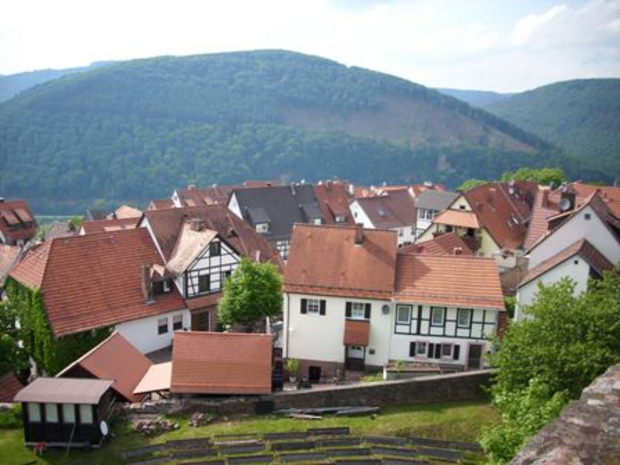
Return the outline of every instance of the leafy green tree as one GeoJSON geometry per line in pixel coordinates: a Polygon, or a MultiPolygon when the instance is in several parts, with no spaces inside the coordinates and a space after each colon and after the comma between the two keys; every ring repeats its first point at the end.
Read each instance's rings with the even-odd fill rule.
{"type": "Polygon", "coordinates": [[[563,170],[559,168],[542,168],[538,169],[527,167],[523,167],[513,172],[509,171],[503,174],[501,180],[507,182],[511,180],[526,181],[534,181],[539,184],[548,186],[552,184],[553,186],[557,187],[566,181],[566,176],[563,170]]]}
{"type": "Polygon", "coordinates": [[[476,187],[487,184],[489,182],[484,180],[478,179],[469,179],[465,181],[457,188],[458,191],[465,192],[476,187]]]}
{"type": "Polygon", "coordinates": [[[256,263],[244,257],[239,266],[225,283],[223,296],[219,302],[219,316],[220,322],[226,325],[251,323],[265,317],[275,316],[281,313],[283,304],[282,289],[282,278],[276,266],[271,263],[256,263]]]}
{"type": "Polygon", "coordinates": [[[578,398],[585,387],[610,366],[620,361],[620,267],[606,274],[602,280],[590,281],[588,292],[574,296],[575,282],[565,279],[551,286],[540,286],[537,299],[523,311],[532,318],[512,323],[499,343],[499,350],[491,356],[491,362],[497,369],[491,391],[494,403],[503,418],[501,424],[485,433],[482,443],[494,463],[507,463],[529,439],[534,434],[545,424],[556,416],[568,400],[578,398]]]}

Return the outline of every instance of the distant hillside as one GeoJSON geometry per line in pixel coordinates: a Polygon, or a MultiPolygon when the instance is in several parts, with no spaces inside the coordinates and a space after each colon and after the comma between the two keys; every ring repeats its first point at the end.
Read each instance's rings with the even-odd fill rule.
{"type": "Polygon", "coordinates": [[[506,99],[516,94],[508,93],[500,93],[489,91],[469,90],[438,88],[437,90],[442,93],[453,97],[463,101],[473,106],[481,107],[506,99]]]}
{"type": "Polygon", "coordinates": [[[0,102],[7,100],[23,91],[52,80],[68,75],[89,70],[112,63],[113,62],[97,62],[85,67],[81,67],[64,69],[51,69],[34,71],[8,75],[0,75],[0,102]]]}
{"type": "Polygon", "coordinates": [[[515,95],[507,99],[487,105],[484,108],[531,132],[536,134],[561,147],[567,152],[605,171],[616,179],[620,179],[620,79],[590,79],[563,82],[553,84],[515,95]]]}
{"type": "Polygon", "coordinates": [[[120,63],[55,80],[32,89],[0,105],[0,192],[4,197],[25,197],[42,213],[70,213],[95,200],[142,202],[169,194],[172,189],[181,185],[237,182],[251,178],[317,179],[335,176],[363,183],[433,180],[453,186],[468,178],[491,178],[522,165],[539,166],[554,162],[570,170],[578,169],[549,144],[499,118],[439,92],[387,75],[358,68],[350,68],[326,59],[281,51],[261,51],[182,57],[165,57],[120,63]]]}

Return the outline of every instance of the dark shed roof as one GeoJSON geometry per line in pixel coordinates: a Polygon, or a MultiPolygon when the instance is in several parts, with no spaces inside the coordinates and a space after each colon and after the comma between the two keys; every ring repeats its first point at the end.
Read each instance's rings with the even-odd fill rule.
{"type": "Polygon", "coordinates": [[[48,378],[42,377],[36,379],[30,384],[20,391],[15,397],[15,401],[22,402],[57,403],[86,404],[98,404],[101,398],[111,387],[114,383],[114,380],[85,379],[79,378],[48,378]]]}

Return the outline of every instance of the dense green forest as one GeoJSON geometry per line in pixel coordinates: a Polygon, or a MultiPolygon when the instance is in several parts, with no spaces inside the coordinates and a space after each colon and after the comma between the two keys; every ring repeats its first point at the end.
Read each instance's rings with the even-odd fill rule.
{"type": "Polygon", "coordinates": [[[438,88],[437,90],[442,93],[456,98],[474,106],[483,107],[492,103],[504,100],[516,94],[510,93],[500,93],[491,91],[469,90],[442,88],[438,88]]]}
{"type": "Polygon", "coordinates": [[[124,201],[146,203],[149,199],[169,196],[172,189],[191,183],[203,185],[238,182],[246,179],[271,178],[318,180],[335,176],[362,183],[434,180],[455,187],[467,178],[497,178],[501,173],[523,166],[560,166],[571,176],[600,179],[605,176],[571,161],[553,146],[499,118],[439,92],[384,74],[345,66],[325,59],[281,51],[261,51],[182,57],[165,57],[119,63],[69,76],[36,87],[0,105],[0,194],[6,197],[28,199],[38,213],[72,213],[101,198],[113,203],[124,201]]]}
{"type": "Polygon", "coordinates": [[[568,153],[588,162],[607,172],[617,180],[620,179],[620,79],[590,79],[563,82],[553,84],[515,95],[509,98],[486,105],[485,109],[494,113],[564,149],[568,153]]]}

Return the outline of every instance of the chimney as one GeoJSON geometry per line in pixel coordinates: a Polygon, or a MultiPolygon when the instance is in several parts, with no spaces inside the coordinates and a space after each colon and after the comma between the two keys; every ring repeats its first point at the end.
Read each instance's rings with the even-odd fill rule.
{"type": "Polygon", "coordinates": [[[150,267],[146,265],[142,265],[140,270],[141,276],[141,286],[143,297],[146,303],[154,303],[153,292],[153,286],[150,274],[150,267]]]}
{"type": "Polygon", "coordinates": [[[196,186],[197,185],[191,184],[189,185],[188,186],[188,190],[192,190],[196,188],[196,186]]]}
{"type": "Polygon", "coordinates": [[[204,227],[206,226],[204,221],[198,218],[192,218],[189,220],[190,228],[193,231],[199,232],[206,228],[204,227]]]}
{"type": "Polygon", "coordinates": [[[355,231],[355,236],[354,241],[355,245],[360,245],[362,244],[364,240],[364,236],[363,225],[361,224],[356,224],[355,231]]]}
{"type": "Polygon", "coordinates": [[[295,186],[292,182],[290,185],[290,187],[291,195],[295,196],[296,195],[296,191],[295,186]]]}
{"type": "Polygon", "coordinates": [[[348,186],[348,192],[351,197],[353,197],[355,193],[355,188],[354,184],[350,183],[348,186]]]}
{"type": "Polygon", "coordinates": [[[255,262],[259,263],[261,260],[261,252],[260,250],[256,250],[255,253],[255,262]]]}
{"type": "Polygon", "coordinates": [[[233,227],[229,227],[227,230],[227,237],[229,238],[237,236],[237,234],[234,228],[233,227]]]}
{"type": "Polygon", "coordinates": [[[462,255],[463,249],[462,251],[462,247],[455,247],[453,250],[453,254],[456,255],[462,255]]]}

